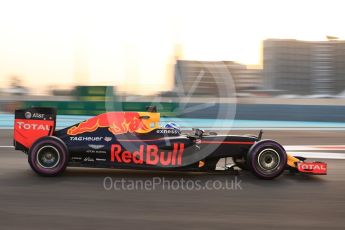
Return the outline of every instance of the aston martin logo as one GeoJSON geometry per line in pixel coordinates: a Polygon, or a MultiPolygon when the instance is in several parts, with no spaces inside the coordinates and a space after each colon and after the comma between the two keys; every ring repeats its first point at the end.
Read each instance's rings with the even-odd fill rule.
{"type": "Polygon", "coordinates": [[[97,150],[102,148],[105,146],[103,145],[99,145],[89,144],[88,146],[93,149],[97,150]]]}
{"type": "Polygon", "coordinates": [[[104,141],[109,142],[112,140],[112,137],[104,137],[104,141]]]}

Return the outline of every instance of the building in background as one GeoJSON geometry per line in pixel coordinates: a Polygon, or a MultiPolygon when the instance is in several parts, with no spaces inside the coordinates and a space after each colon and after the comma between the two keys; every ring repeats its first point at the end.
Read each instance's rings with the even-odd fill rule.
{"type": "Polygon", "coordinates": [[[262,84],[262,69],[255,67],[248,67],[242,64],[230,61],[217,61],[213,62],[205,61],[196,61],[178,60],[175,67],[175,83],[174,92],[180,95],[182,94],[186,95],[191,94],[195,96],[206,95],[204,96],[225,97],[230,95],[222,88],[229,84],[235,84],[230,87],[235,89],[236,93],[241,93],[253,90],[260,89],[262,84]]]}
{"type": "Polygon", "coordinates": [[[345,41],[340,40],[316,41],[301,41],[289,39],[269,39],[264,41],[263,50],[263,82],[265,90],[279,91],[279,94],[289,94],[310,95],[314,94],[321,95],[333,95],[341,93],[345,88],[345,41]]]}

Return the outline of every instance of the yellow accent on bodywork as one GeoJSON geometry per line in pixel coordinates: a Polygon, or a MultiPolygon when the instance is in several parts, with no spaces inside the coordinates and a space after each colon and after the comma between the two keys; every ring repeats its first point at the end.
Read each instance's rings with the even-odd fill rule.
{"type": "Polygon", "coordinates": [[[300,162],[300,160],[293,156],[289,154],[287,154],[288,159],[287,161],[287,165],[289,165],[291,167],[296,168],[296,164],[294,164],[300,162]]]}
{"type": "Polygon", "coordinates": [[[160,114],[161,113],[149,112],[139,112],[139,116],[142,117],[141,120],[147,128],[148,127],[150,128],[146,130],[145,130],[139,129],[141,130],[136,130],[137,133],[146,133],[150,132],[155,129],[159,128],[160,114]],[[146,117],[148,118],[143,118],[146,117]]]}

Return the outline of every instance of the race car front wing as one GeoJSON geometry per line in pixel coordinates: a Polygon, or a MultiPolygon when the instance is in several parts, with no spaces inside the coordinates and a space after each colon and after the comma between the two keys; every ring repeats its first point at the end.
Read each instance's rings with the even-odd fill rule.
{"type": "Polygon", "coordinates": [[[323,162],[304,162],[304,159],[302,160],[289,154],[288,155],[288,163],[287,161],[288,166],[297,170],[298,172],[307,174],[320,175],[326,175],[327,173],[327,164],[323,162]]]}

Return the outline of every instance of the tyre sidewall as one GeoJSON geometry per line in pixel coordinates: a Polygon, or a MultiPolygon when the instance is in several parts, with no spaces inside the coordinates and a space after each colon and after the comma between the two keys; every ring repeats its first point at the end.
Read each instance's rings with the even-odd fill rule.
{"type": "Polygon", "coordinates": [[[252,146],[248,152],[247,157],[247,165],[250,170],[257,176],[264,179],[272,179],[279,176],[285,169],[286,167],[287,161],[287,157],[285,149],[278,143],[274,141],[270,140],[264,140],[256,143],[252,146]],[[271,149],[275,150],[278,154],[280,158],[280,161],[276,169],[275,169],[270,173],[265,173],[261,170],[259,165],[258,164],[258,157],[261,151],[265,150],[263,149],[271,149]]]}
{"type": "Polygon", "coordinates": [[[60,139],[56,137],[52,136],[47,136],[49,137],[43,137],[37,140],[31,147],[28,154],[28,161],[32,169],[37,173],[44,176],[56,176],[60,174],[64,171],[67,166],[68,160],[69,160],[69,156],[67,148],[64,142],[60,139]],[[52,146],[56,148],[58,150],[60,159],[59,160],[58,164],[53,168],[42,168],[37,161],[37,156],[39,149],[40,149],[45,146],[52,146]]]}

